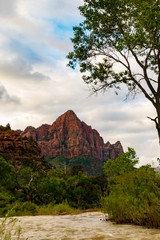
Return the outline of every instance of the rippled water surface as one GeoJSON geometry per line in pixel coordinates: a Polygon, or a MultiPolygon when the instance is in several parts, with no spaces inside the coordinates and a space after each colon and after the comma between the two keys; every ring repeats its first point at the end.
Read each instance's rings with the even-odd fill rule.
{"type": "Polygon", "coordinates": [[[160,229],[148,229],[141,227],[129,225],[117,225],[108,221],[103,221],[104,217],[102,213],[93,212],[91,213],[85,213],[77,215],[53,216],[49,216],[19,217],[20,223],[18,223],[22,228],[22,237],[19,239],[23,240],[28,237],[28,240],[70,240],[74,239],[81,240],[115,240],[125,240],[129,239],[136,240],[160,240],[160,229]]]}

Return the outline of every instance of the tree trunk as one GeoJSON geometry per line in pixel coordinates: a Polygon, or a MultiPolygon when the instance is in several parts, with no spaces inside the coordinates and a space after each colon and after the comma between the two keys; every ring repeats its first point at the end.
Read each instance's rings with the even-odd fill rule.
{"type": "Polygon", "coordinates": [[[160,143],[160,105],[159,103],[157,107],[156,105],[157,117],[155,119],[156,128],[158,133],[159,141],[159,145],[160,143]]]}
{"type": "Polygon", "coordinates": [[[149,119],[155,122],[156,127],[158,135],[159,141],[159,145],[160,143],[160,105],[159,107],[160,104],[158,104],[154,107],[156,108],[157,116],[157,117],[153,119],[153,118],[148,117],[149,119]]]}
{"type": "MultiPolygon", "coordinates": [[[[158,137],[159,137],[159,144],[160,144],[160,113],[158,114],[158,118],[157,118],[156,127],[158,132],[158,137]]],[[[160,112],[160,111],[159,111],[160,112]]]]}

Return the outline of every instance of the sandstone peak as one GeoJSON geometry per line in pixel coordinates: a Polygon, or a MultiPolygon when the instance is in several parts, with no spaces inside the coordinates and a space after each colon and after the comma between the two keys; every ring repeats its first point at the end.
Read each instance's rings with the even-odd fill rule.
{"type": "Polygon", "coordinates": [[[72,110],[68,110],[62,115],[71,116],[77,117],[74,111],[72,110]]]}
{"type": "Polygon", "coordinates": [[[67,120],[70,121],[79,120],[77,116],[74,112],[75,111],[69,110],[67,111],[56,119],[56,121],[63,121],[67,120]]]}
{"type": "Polygon", "coordinates": [[[20,134],[23,136],[32,136],[34,140],[36,140],[39,145],[41,149],[42,154],[46,159],[50,158],[54,158],[58,156],[63,156],[69,159],[76,157],[80,155],[90,156],[100,160],[101,162],[105,161],[109,158],[115,158],[124,151],[119,141],[114,144],[110,144],[108,141],[105,145],[103,139],[97,131],[90,126],[89,126],[84,122],[79,119],[76,114],[72,110],[68,110],[63,114],[55,120],[52,125],[45,124],[40,127],[36,129],[31,127],[24,129],[26,130],[20,134]]]}

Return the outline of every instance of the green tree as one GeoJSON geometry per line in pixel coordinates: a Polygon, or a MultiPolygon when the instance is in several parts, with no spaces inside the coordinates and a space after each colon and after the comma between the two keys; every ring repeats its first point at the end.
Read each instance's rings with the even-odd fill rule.
{"type": "Polygon", "coordinates": [[[146,225],[152,227],[160,227],[160,207],[159,209],[160,203],[160,175],[155,172],[151,167],[147,166],[148,167],[142,167],[133,171],[124,173],[120,175],[115,177],[109,181],[109,195],[105,197],[104,202],[104,209],[109,215],[109,217],[117,223],[133,223],[139,225],[146,225]]]}
{"type": "Polygon", "coordinates": [[[0,158],[0,194],[0,216],[4,216],[7,212],[9,209],[9,205],[13,203],[15,201],[15,197],[14,195],[16,183],[14,177],[14,171],[12,165],[7,162],[1,157],[0,158]]]}
{"type": "Polygon", "coordinates": [[[29,167],[25,167],[25,168],[18,170],[17,171],[15,177],[17,185],[17,190],[18,198],[21,197],[22,200],[23,198],[23,201],[34,201],[34,199],[36,195],[37,187],[38,189],[38,184],[40,180],[43,176],[40,172],[36,171],[34,171],[29,167]],[[20,193],[20,196],[19,195],[20,193]]]}
{"type": "Polygon", "coordinates": [[[76,175],[68,177],[67,182],[67,199],[71,205],[71,206],[81,208],[83,209],[88,208],[99,207],[102,194],[101,187],[96,183],[95,183],[93,178],[79,174],[80,175],[76,175]]]}
{"type": "Polygon", "coordinates": [[[81,165],[74,165],[71,169],[71,174],[72,176],[77,175],[78,175],[79,172],[83,173],[84,171],[83,166],[81,165]]]}
{"type": "Polygon", "coordinates": [[[121,175],[121,174],[132,171],[135,169],[135,166],[138,162],[139,161],[136,155],[136,153],[134,149],[132,148],[128,148],[128,151],[124,153],[123,154],[118,156],[115,160],[111,159],[108,159],[106,163],[104,163],[104,170],[108,177],[121,175]]]}
{"type": "Polygon", "coordinates": [[[135,150],[131,148],[128,148],[128,151],[124,153],[115,160],[109,159],[104,165],[104,169],[105,173],[109,176],[108,187],[108,193],[104,199],[104,211],[108,213],[111,219],[118,223],[132,223],[140,225],[145,225],[153,227],[160,227],[160,212],[159,208],[160,200],[160,175],[156,173],[154,169],[150,165],[142,166],[139,168],[134,168],[138,161],[135,150]]]}
{"type": "Polygon", "coordinates": [[[46,178],[48,177],[40,179],[40,180],[37,187],[36,192],[35,202],[39,204],[48,204],[53,202],[59,204],[57,203],[61,203],[65,200],[66,188],[66,183],[64,179],[60,178],[53,177],[49,178],[46,178]]]}
{"type": "Polygon", "coordinates": [[[0,158],[0,174],[1,172],[0,177],[0,185],[7,187],[7,189],[13,189],[15,187],[14,174],[13,168],[12,165],[7,162],[1,157],[0,158]]]}
{"type": "Polygon", "coordinates": [[[156,111],[156,118],[150,117],[149,118],[154,121],[158,132],[159,140],[160,142],[160,20],[160,0],[84,0],[84,5],[79,7],[80,12],[84,19],[84,20],[80,25],[73,28],[74,32],[74,36],[72,40],[74,51],[69,53],[67,57],[69,58],[69,66],[75,68],[77,62],[80,66],[80,71],[84,73],[83,78],[86,83],[91,85],[94,92],[101,91],[111,88],[120,89],[121,84],[125,84],[128,89],[128,94],[132,94],[134,95],[140,92],[151,102],[156,111]]]}

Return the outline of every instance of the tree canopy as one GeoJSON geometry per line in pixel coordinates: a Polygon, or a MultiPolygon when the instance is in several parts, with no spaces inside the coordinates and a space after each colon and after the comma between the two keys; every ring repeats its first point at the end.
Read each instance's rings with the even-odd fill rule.
{"type": "Polygon", "coordinates": [[[109,88],[119,89],[122,84],[126,85],[128,89],[128,94],[136,94],[141,92],[152,104],[156,111],[156,117],[148,117],[155,122],[159,138],[160,141],[160,20],[160,0],[84,0],[84,5],[79,7],[80,12],[84,19],[79,25],[74,27],[74,36],[72,40],[74,50],[68,54],[69,62],[70,67],[75,68],[77,63],[80,65],[80,70],[83,74],[83,79],[86,83],[91,84],[93,92],[104,91],[109,88]]]}
{"type": "Polygon", "coordinates": [[[138,164],[139,160],[136,155],[136,153],[134,149],[130,148],[128,148],[128,151],[123,153],[123,154],[118,156],[115,160],[111,159],[108,159],[106,163],[104,163],[104,170],[108,177],[111,177],[120,175],[127,172],[133,171],[135,169],[135,165],[138,164]]]}

